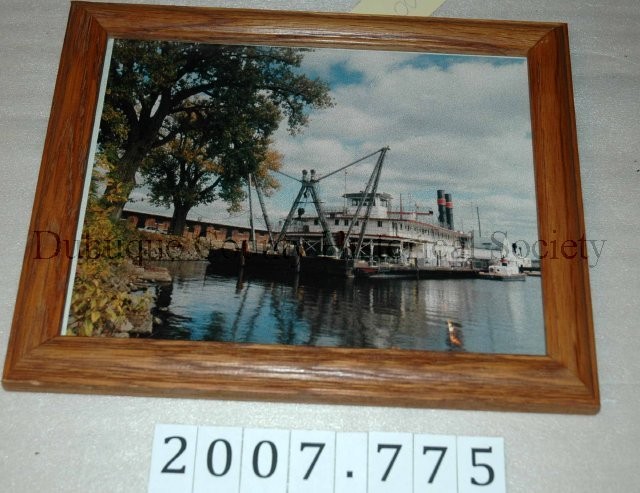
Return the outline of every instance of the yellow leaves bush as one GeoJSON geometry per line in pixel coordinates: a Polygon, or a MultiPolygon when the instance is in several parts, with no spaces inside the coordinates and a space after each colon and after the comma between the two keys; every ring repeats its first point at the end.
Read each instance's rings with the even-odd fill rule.
{"type": "Polygon", "coordinates": [[[129,262],[124,260],[116,263],[97,260],[81,259],[78,263],[71,303],[68,329],[68,333],[81,336],[111,336],[120,333],[127,333],[135,329],[134,321],[139,320],[150,313],[152,298],[149,294],[137,294],[131,292],[132,282],[135,276],[131,272],[129,262]]]}
{"type": "MultiPolygon", "coordinates": [[[[136,276],[135,269],[129,260],[121,257],[113,258],[102,255],[86,255],[88,248],[78,260],[70,306],[67,334],[82,336],[109,336],[127,333],[141,329],[135,326],[145,320],[149,321],[152,298],[150,294],[138,293],[133,291],[136,276]]],[[[118,240],[132,239],[136,233],[127,227],[125,223],[114,223],[110,216],[110,209],[102,205],[93,192],[90,196],[83,228],[83,241],[90,237],[92,244],[104,244],[118,240]]]]}

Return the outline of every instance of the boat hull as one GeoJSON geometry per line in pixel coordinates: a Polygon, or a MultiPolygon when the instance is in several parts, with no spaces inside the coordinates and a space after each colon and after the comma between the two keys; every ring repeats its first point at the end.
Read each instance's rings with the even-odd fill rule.
{"type": "Polygon", "coordinates": [[[324,256],[304,256],[267,253],[244,252],[240,250],[216,249],[210,251],[209,258],[211,269],[217,272],[236,273],[242,268],[245,273],[263,276],[288,277],[298,274],[307,277],[352,277],[352,268],[345,260],[324,256]]]}
{"type": "Polygon", "coordinates": [[[491,280],[506,281],[524,281],[528,275],[524,274],[500,274],[481,272],[479,275],[480,278],[491,280]]]}

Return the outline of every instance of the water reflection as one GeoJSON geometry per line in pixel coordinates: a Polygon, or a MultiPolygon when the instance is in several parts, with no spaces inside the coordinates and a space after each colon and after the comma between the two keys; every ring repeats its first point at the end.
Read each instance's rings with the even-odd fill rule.
{"type": "Polygon", "coordinates": [[[391,348],[521,354],[545,354],[540,278],[528,278],[525,282],[507,283],[480,279],[466,280],[416,280],[373,281],[346,279],[309,280],[293,278],[278,280],[247,277],[244,273],[233,276],[207,271],[207,264],[192,263],[188,270],[176,263],[169,266],[174,276],[173,285],[159,287],[154,337],[160,338],[365,348],[391,348]]]}

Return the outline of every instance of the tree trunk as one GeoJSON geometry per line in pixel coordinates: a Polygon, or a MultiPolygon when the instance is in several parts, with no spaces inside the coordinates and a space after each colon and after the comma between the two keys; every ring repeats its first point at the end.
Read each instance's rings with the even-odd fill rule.
{"type": "Polygon", "coordinates": [[[135,179],[136,174],[144,159],[151,147],[151,142],[141,141],[130,145],[123,156],[117,162],[113,163],[113,168],[109,174],[110,181],[105,189],[104,198],[105,205],[111,209],[111,218],[117,220],[121,218],[121,214],[128,199],[136,184],[135,179]]]}
{"type": "Polygon", "coordinates": [[[174,211],[169,232],[170,234],[177,235],[182,235],[186,227],[187,215],[191,207],[186,205],[175,205],[174,211]]]}

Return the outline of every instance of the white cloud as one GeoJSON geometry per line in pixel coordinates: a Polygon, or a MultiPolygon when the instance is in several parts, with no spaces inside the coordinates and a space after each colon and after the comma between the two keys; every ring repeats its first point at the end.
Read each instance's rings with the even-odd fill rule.
{"type": "MultiPolygon", "coordinates": [[[[475,206],[479,206],[484,227],[513,231],[514,235],[535,238],[536,225],[526,63],[497,64],[485,58],[463,58],[459,63],[451,62],[446,67],[434,65],[422,67],[410,63],[416,54],[319,49],[306,55],[304,66],[328,79],[335,78],[330,66],[340,64],[344,73],[360,72],[357,84],[334,84],[332,91],[336,107],[313,113],[308,127],[301,136],[291,137],[284,131],[277,132],[276,145],[285,157],[284,170],[295,176],[304,168],[315,168],[322,175],[386,145],[391,147],[383,170],[380,188],[394,195],[398,207],[400,193],[422,203],[422,208],[435,207],[435,190],[442,187],[454,194],[456,225],[470,229],[476,225],[475,206]]],[[[323,197],[328,204],[341,204],[345,175],[341,173],[322,183],[323,197]]],[[[363,189],[374,162],[374,158],[349,170],[347,187],[350,191],[363,189]]],[[[295,195],[295,184],[289,184],[269,205],[281,214],[288,208],[295,195]]]]}

